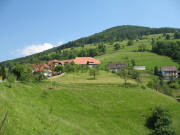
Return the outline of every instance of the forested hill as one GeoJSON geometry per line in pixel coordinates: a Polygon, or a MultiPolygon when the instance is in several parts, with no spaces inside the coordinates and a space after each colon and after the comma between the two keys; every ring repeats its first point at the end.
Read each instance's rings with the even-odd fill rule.
{"type": "Polygon", "coordinates": [[[41,58],[53,52],[57,52],[63,49],[68,48],[76,47],[85,45],[86,44],[90,44],[104,42],[109,42],[122,41],[126,39],[132,40],[138,38],[140,39],[143,35],[158,34],[163,33],[167,33],[180,31],[180,29],[174,28],[153,28],[138,26],[125,25],[123,26],[119,26],[108,29],[101,32],[88,37],[77,39],[79,40],[72,41],[57,47],[51,49],[46,51],[29,56],[12,60],[1,62],[0,65],[11,66],[9,65],[20,64],[33,63],[39,60],[43,60],[41,58]]]}

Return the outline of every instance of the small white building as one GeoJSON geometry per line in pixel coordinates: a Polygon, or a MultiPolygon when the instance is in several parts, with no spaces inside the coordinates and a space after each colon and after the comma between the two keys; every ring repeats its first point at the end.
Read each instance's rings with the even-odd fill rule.
{"type": "Polygon", "coordinates": [[[133,69],[136,70],[146,70],[146,67],[141,65],[137,66],[134,66],[133,69]]]}

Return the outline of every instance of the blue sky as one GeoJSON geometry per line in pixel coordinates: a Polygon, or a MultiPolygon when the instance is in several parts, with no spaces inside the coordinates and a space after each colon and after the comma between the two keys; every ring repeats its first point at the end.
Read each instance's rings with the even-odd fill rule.
{"type": "Polygon", "coordinates": [[[114,26],[121,25],[136,25],[152,27],[173,27],[180,28],[180,0],[0,0],[0,61],[17,58],[41,51],[67,42],[78,38],[87,36],[101,31],[114,26]]]}

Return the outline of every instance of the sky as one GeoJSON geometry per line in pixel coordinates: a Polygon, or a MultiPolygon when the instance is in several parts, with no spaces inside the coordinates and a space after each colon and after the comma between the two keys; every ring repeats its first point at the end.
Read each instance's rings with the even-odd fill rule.
{"type": "Polygon", "coordinates": [[[0,0],[0,62],[7,60],[21,57],[33,54],[57,46],[61,45],[69,41],[75,40],[79,38],[84,37],[100,32],[104,30],[115,26],[126,25],[133,25],[153,27],[171,27],[180,28],[180,0],[0,0]]]}

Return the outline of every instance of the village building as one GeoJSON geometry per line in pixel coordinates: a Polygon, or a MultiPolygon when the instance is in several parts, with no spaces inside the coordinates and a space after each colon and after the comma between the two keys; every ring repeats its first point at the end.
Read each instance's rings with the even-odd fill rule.
{"type": "Polygon", "coordinates": [[[115,72],[119,71],[118,70],[124,69],[128,66],[126,64],[122,63],[110,63],[108,66],[109,69],[115,72]]]}
{"type": "Polygon", "coordinates": [[[146,70],[146,66],[140,65],[136,65],[138,66],[134,66],[133,69],[136,70],[146,70]]]}
{"type": "Polygon", "coordinates": [[[87,65],[91,68],[96,66],[102,63],[98,60],[94,58],[90,57],[77,57],[73,60],[75,64],[80,65],[87,65]]]}
{"type": "Polygon", "coordinates": [[[178,76],[179,71],[177,70],[176,66],[162,66],[161,69],[161,73],[164,79],[171,79],[169,78],[173,77],[177,78],[178,76]]]}

